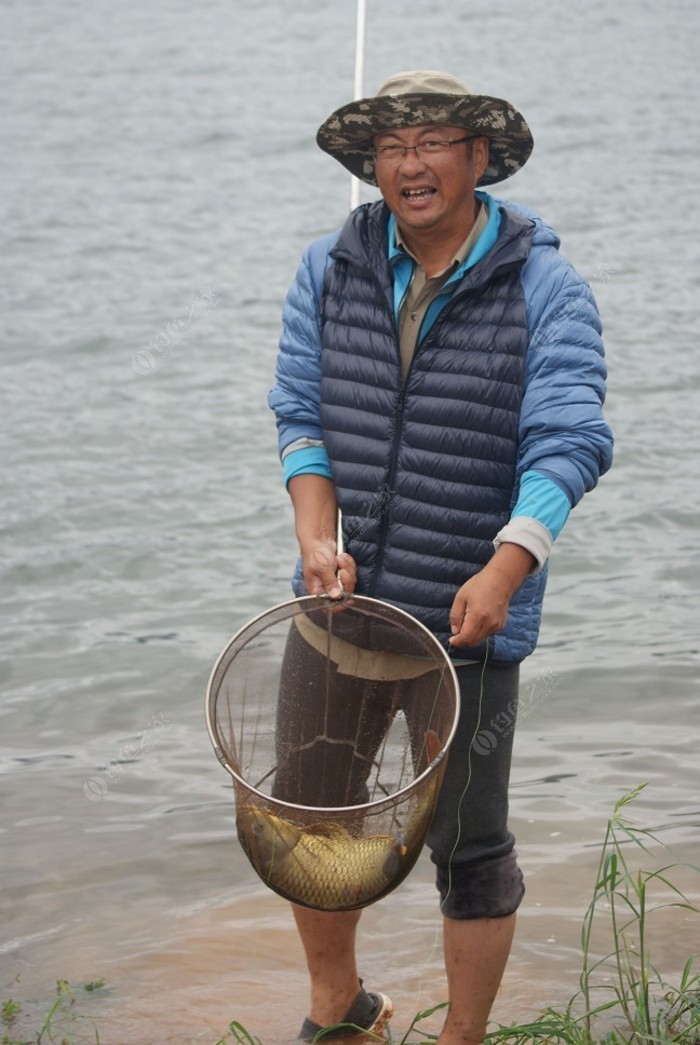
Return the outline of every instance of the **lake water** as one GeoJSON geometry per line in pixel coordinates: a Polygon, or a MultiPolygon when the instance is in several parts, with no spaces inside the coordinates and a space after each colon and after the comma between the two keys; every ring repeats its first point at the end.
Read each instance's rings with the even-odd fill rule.
{"type": "MultiPolygon", "coordinates": [[[[287,598],[295,547],[265,396],[272,379],[282,300],[306,241],[343,221],[350,195],[346,173],[313,144],[318,123],[352,95],[355,26],[353,5],[261,0],[256,3],[108,0],[5,0],[0,10],[5,43],[2,73],[2,427],[2,900],[0,991],[22,1002],[30,1029],[52,1003],[55,980],[107,980],[105,989],[80,1001],[107,1045],[214,1042],[236,1018],[267,1045],[289,1041],[306,1010],[306,976],[286,905],[257,880],[236,842],[230,781],[213,754],[204,726],[204,693],[210,669],[228,638],[252,617],[287,598]]],[[[536,137],[532,160],[497,192],[533,206],[559,230],[565,252],[597,292],[605,326],[611,380],[607,415],[618,437],[615,469],[574,513],[554,552],[541,644],[523,668],[525,705],[516,735],[511,821],[528,884],[514,951],[493,1015],[505,1022],[568,999],[577,986],[579,931],[607,818],[621,793],[648,781],[629,814],[686,860],[697,859],[700,818],[698,739],[699,500],[698,221],[688,190],[697,179],[700,143],[694,123],[700,7],[690,0],[626,0],[570,5],[524,0],[519,5],[369,2],[366,93],[400,68],[446,68],[485,92],[510,98],[525,112],[536,137]]],[[[361,933],[362,975],[394,998],[398,1034],[417,1011],[444,1000],[438,910],[426,854],[405,885],[366,913],[361,933]]],[[[656,961],[671,975],[698,946],[698,923],[689,915],[665,913],[657,924],[656,961]]],[[[95,1041],[90,1024],[73,1024],[74,1040],[95,1041]]],[[[662,866],[669,856],[654,851],[643,866],[662,866]]],[[[693,896],[697,880],[679,872],[693,896]]]]}

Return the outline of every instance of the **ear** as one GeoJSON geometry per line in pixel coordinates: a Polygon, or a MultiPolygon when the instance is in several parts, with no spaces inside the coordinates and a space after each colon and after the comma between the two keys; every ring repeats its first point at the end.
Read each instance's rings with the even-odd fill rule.
{"type": "Polygon", "coordinates": [[[472,140],[471,144],[472,148],[472,161],[477,184],[484,173],[488,165],[489,157],[489,139],[484,136],[472,140]]]}

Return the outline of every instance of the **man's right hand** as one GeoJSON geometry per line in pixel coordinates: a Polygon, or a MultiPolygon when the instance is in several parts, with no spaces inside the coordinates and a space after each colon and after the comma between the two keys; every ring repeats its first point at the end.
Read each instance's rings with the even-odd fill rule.
{"type": "Polygon", "coordinates": [[[356,565],[354,559],[347,553],[336,554],[335,544],[327,541],[318,541],[306,549],[302,548],[302,572],[307,592],[311,595],[326,595],[333,599],[339,599],[343,593],[352,593],[356,585],[356,565]]]}

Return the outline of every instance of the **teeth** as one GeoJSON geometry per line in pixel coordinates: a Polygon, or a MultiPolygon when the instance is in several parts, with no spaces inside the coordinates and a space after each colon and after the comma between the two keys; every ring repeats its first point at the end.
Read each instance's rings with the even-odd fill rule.
{"type": "Polygon", "coordinates": [[[434,190],[431,188],[427,188],[423,189],[407,189],[403,191],[404,196],[412,198],[417,198],[426,197],[433,194],[434,190]]]}

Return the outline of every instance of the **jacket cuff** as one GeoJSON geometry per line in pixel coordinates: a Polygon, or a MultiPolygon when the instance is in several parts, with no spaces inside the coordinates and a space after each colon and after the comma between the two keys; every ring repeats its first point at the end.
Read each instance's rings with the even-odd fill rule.
{"type": "Polygon", "coordinates": [[[326,450],[321,446],[312,445],[295,449],[290,447],[288,452],[284,451],[282,460],[285,486],[288,486],[289,481],[297,475],[306,474],[318,474],[330,479],[332,476],[329,459],[326,450]]]}
{"type": "Polygon", "coordinates": [[[528,576],[533,576],[540,572],[547,560],[554,542],[552,536],[547,527],[535,519],[527,516],[519,516],[514,518],[501,529],[493,541],[495,550],[503,543],[514,543],[526,549],[536,560],[536,564],[531,570],[528,576]]]}

